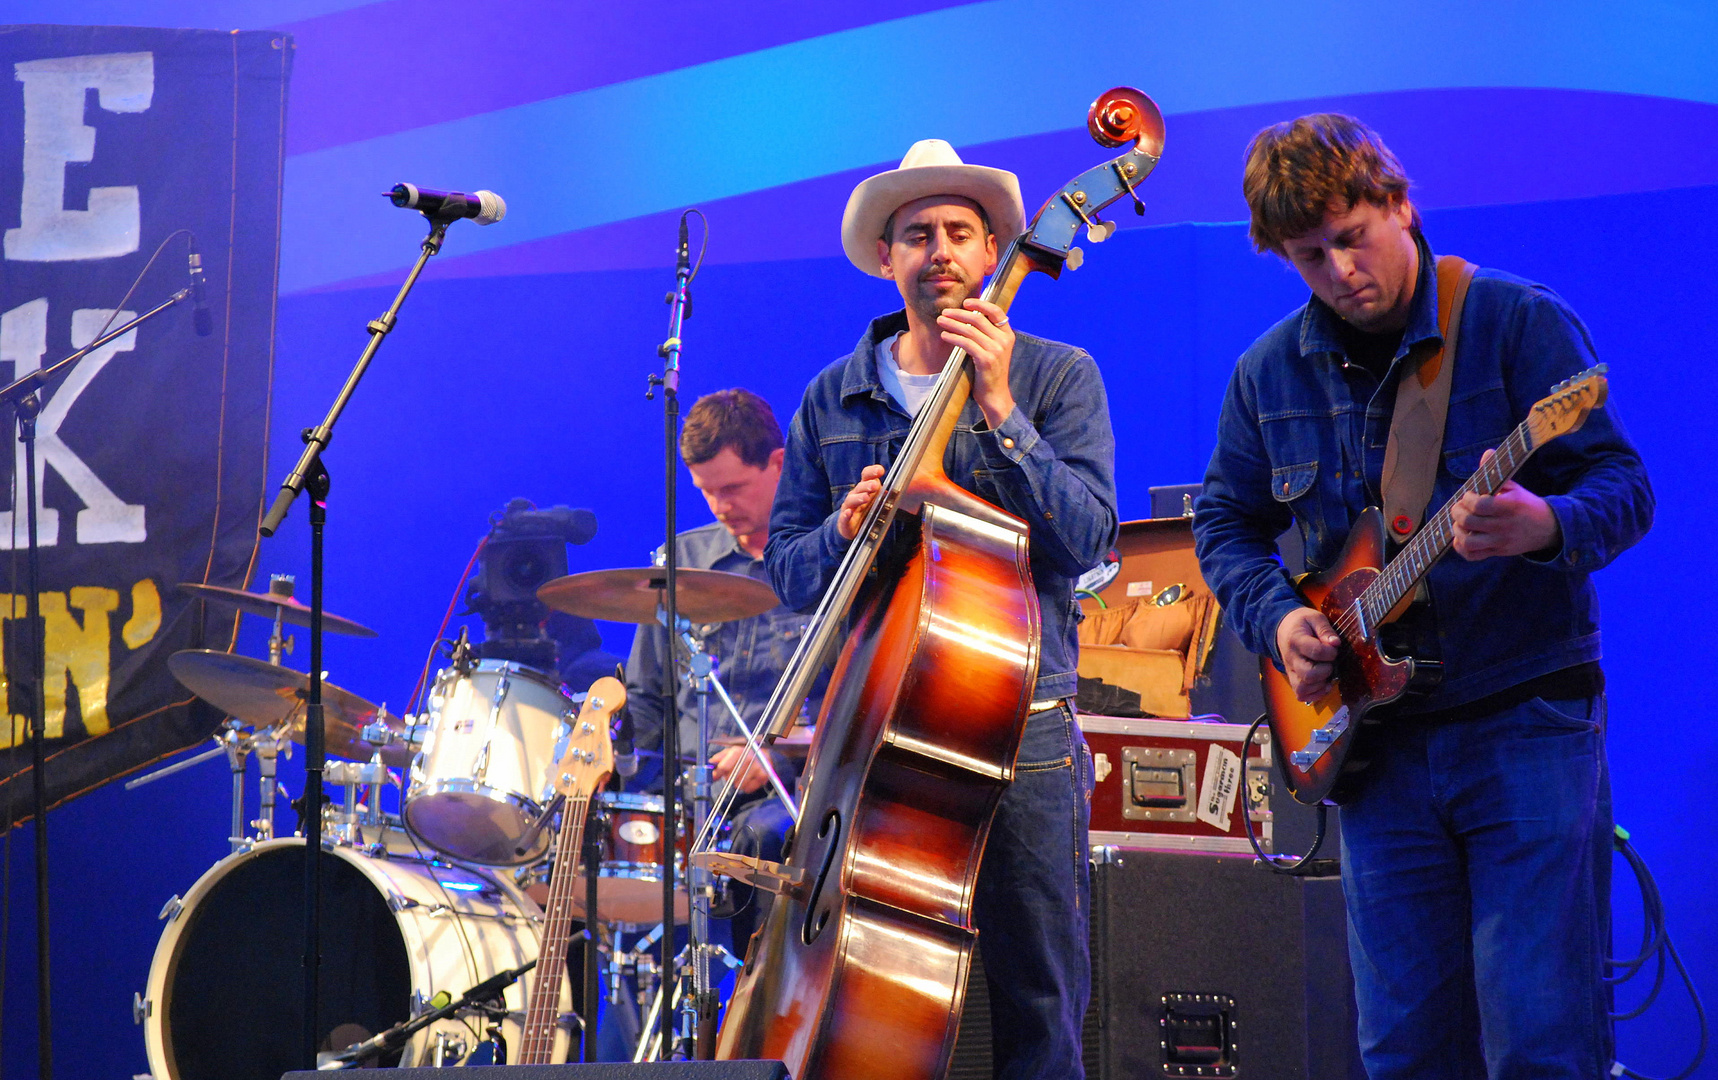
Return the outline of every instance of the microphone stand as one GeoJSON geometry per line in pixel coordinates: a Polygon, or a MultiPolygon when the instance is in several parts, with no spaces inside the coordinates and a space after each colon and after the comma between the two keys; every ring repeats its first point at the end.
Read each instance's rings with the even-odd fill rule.
{"type": "MultiPolygon", "coordinates": [[[[691,274],[686,213],[682,215],[679,226],[675,287],[664,300],[671,307],[669,335],[656,352],[665,361],[663,375],[649,375],[646,399],[653,398],[655,387],[661,387],[664,407],[665,464],[665,594],[662,602],[668,627],[677,625],[676,491],[678,475],[678,399],[682,325],[690,313],[689,285],[691,274]]],[[[663,729],[662,735],[664,820],[663,825],[663,935],[660,945],[661,968],[665,981],[673,969],[676,877],[674,863],[677,839],[680,774],[679,722],[675,665],[671,659],[662,665],[663,729]]],[[[674,1010],[664,1008],[660,1014],[661,1061],[673,1060],[674,1010]]]]}
{"type": "Polygon", "coordinates": [[[94,340],[50,366],[27,373],[0,390],[0,405],[12,405],[17,424],[17,441],[23,445],[27,551],[25,590],[28,649],[25,672],[7,671],[9,678],[26,686],[26,707],[30,734],[36,883],[39,1077],[52,1080],[52,1039],[50,1006],[47,837],[45,771],[45,628],[41,621],[35,437],[36,419],[43,407],[38,391],[50,377],[193,295],[189,286],[171,295],[166,301],[94,340]]]}
{"type": "Polygon", "coordinates": [[[458,216],[426,213],[431,227],[413,267],[388,310],[366,325],[371,337],[320,426],[302,431],[305,449],[258,529],[264,538],[273,536],[298,496],[307,489],[310,493],[311,583],[309,626],[309,684],[306,696],[304,821],[305,843],[304,884],[305,927],[302,1050],[307,1069],[317,1069],[320,953],[320,858],[322,831],[323,774],[326,761],[322,684],[324,529],[330,478],[320,456],[331,440],[333,429],[386,336],[393,329],[402,306],[430,257],[440,251],[447,228],[458,216]]]}
{"type": "Polygon", "coordinates": [[[500,1001],[502,993],[518,979],[537,965],[537,960],[532,960],[517,968],[504,971],[470,988],[461,998],[402,1022],[363,1042],[326,1056],[325,1060],[312,1064],[315,1071],[338,1071],[359,1067],[359,1062],[379,1056],[402,1046],[418,1031],[461,1010],[490,1001],[500,1001]]]}

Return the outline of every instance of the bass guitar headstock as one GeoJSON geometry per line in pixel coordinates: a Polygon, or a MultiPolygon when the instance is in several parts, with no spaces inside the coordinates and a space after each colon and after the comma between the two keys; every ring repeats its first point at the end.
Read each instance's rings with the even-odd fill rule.
{"type": "Polygon", "coordinates": [[[1592,410],[1603,407],[1608,393],[1607,364],[1598,364],[1554,386],[1549,394],[1532,407],[1525,424],[1535,447],[1580,429],[1592,410]]]}
{"type": "Polygon", "coordinates": [[[1020,253],[1030,262],[1029,268],[1058,278],[1062,268],[1077,269],[1083,260],[1083,252],[1073,244],[1082,225],[1088,241],[1098,244],[1115,232],[1115,222],[1101,219],[1100,212],[1122,198],[1131,198],[1137,213],[1144,215],[1144,206],[1134,188],[1153,170],[1162,156],[1165,130],[1161,112],[1149,96],[1131,87],[1116,87],[1099,96],[1088,109],[1088,131],[1101,146],[1118,147],[1132,142],[1131,150],[1074,178],[1044,204],[1018,241],[1020,253]]]}
{"type": "Polygon", "coordinates": [[[625,686],[615,677],[603,677],[592,684],[568,737],[564,754],[551,768],[552,785],[558,793],[569,798],[589,797],[598,789],[613,770],[611,723],[613,715],[626,703],[625,686]]]}

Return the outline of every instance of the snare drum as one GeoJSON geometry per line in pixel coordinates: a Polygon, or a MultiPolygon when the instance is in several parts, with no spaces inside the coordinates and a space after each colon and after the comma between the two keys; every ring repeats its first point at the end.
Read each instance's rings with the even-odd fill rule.
{"type": "Polygon", "coordinates": [[[550,674],[509,661],[482,660],[466,674],[453,667],[439,673],[430,698],[430,719],[421,751],[413,764],[403,815],[407,828],[437,850],[462,860],[488,865],[516,865],[541,859],[553,837],[552,830],[542,830],[523,855],[515,851],[540,812],[555,740],[578,711],[550,674]]]}
{"type": "MultiPolygon", "coordinates": [[[[265,841],[219,861],[162,915],[169,923],[154,953],[143,1009],[148,1064],[155,1080],[275,1080],[287,1070],[302,1068],[303,838],[265,841]]],[[[338,847],[324,852],[321,869],[323,897],[319,1035],[325,1040],[335,1028],[353,1023],[374,1034],[421,1012],[438,991],[458,997],[481,981],[539,956],[538,909],[511,885],[488,872],[338,847]]],[[[381,1065],[425,1065],[438,1034],[473,1045],[471,1031],[451,1017],[418,1032],[402,1049],[382,1058],[381,1065]]],[[[506,988],[503,999],[512,1014],[501,1026],[510,1045],[518,1045],[531,975],[506,988]]],[[[560,1012],[570,1010],[571,989],[562,979],[560,1012]]],[[[558,1055],[564,1053],[570,1037],[557,1032],[558,1055]]]]}
{"type": "MultiPolygon", "coordinates": [[[[629,793],[603,792],[597,797],[609,820],[603,839],[603,859],[599,866],[598,915],[603,922],[636,925],[658,924],[662,919],[663,799],[658,796],[629,793]]],[[[684,812],[677,830],[675,920],[681,924],[689,919],[685,856],[691,845],[684,812]]],[[[540,904],[547,902],[546,868],[534,868],[527,893],[540,904]]],[[[586,890],[582,879],[573,889],[573,902],[580,917],[584,916],[586,890]]]]}

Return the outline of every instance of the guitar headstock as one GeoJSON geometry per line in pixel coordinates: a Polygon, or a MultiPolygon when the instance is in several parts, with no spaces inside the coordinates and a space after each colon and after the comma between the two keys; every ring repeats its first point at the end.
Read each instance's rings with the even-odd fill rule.
{"type": "Polygon", "coordinates": [[[610,728],[613,714],[626,703],[625,686],[615,677],[604,677],[593,683],[568,736],[565,754],[551,767],[552,785],[558,793],[570,798],[589,797],[602,785],[613,770],[612,738],[610,728]]]}
{"type": "Polygon", "coordinates": [[[1604,405],[1608,392],[1607,365],[1598,364],[1554,386],[1549,394],[1531,408],[1525,425],[1532,438],[1534,447],[1580,429],[1591,411],[1604,405]]]}
{"type": "Polygon", "coordinates": [[[1163,152],[1164,124],[1161,112],[1149,96],[1131,87],[1116,87],[1099,96],[1088,109],[1088,130],[1099,144],[1112,148],[1133,142],[1133,149],[1074,178],[1044,204],[1017,243],[1034,268],[1057,278],[1063,266],[1077,270],[1084,256],[1073,244],[1077,230],[1084,224],[1089,242],[1102,242],[1115,232],[1116,224],[1099,219],[1100,211],[1124,197],[1132,198],[1137,213],[1144,214],[1144,208],[1133,188],[1154,169],[1163,152]]]}

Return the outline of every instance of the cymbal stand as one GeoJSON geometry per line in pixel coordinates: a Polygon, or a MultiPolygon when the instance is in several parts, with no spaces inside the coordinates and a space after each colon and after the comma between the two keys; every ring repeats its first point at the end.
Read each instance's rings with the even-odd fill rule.
{"type": "Polygon", "coordinates": [[[247,757],[250,750],[250,740],[241,734],[241,721],[230,717],[225,723],[225,734],[219,739],[227,756],[232,777],[231,824],[229,834],[230,851],[235,854],[245,847],[246,842],[243,792],[247,757]]]}
{"type": "Polygon", "coordinates": [[[282,724],[252,734],[253,748],[259,763],[260,810],[258,818],[250,822],[258,841],[274,839],[274,815],[278,786],[276,778],[278,761],[281,757],[290,758],[292,744],[282,724]]]}

